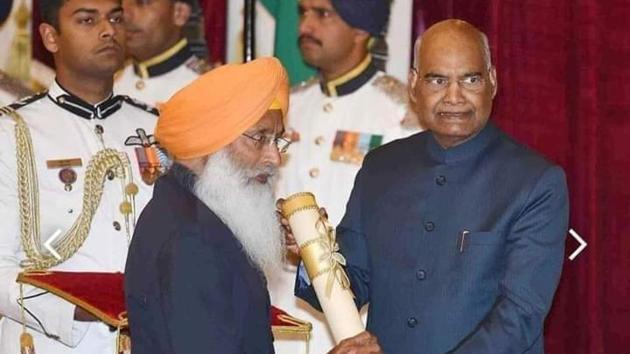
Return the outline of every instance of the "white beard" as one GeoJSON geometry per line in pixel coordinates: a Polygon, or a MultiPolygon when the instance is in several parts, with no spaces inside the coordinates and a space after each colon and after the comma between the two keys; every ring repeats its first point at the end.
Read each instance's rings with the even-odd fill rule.
{"type": "Polygon", "coordinates": [[[275,168],[269,167],[261,171],[239,166],[233,159],[228,151],[223,149],[210,156],[204,168],[195,185],[194,191],[197,197],[211,209],[233,233],[243,247],[251,262],[264,272],[268,280],[279,274],[282,264],[284,244],[280,225],[275,212],[275,198],[273,192],[274,178],[269,178],[265,184],[261,184],[252,178],[263,171],[275,176],[275,168]]]}

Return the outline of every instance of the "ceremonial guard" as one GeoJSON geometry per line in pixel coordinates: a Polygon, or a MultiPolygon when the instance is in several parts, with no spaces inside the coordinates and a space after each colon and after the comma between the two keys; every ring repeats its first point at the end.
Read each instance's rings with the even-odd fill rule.
{"type": "Polygon", "coordinates": [[[155,106],[166,101],[178,90],[192,81],[209,68],[205,60],[197,57],[191,52],[187,39],[183,38],[178,43],[160,55],[141,62],[134,62],[126,67],[117,77],[115,83],[116,92],[124,93],[155,106]]]}
{"type": "MultiPolygon", "coordinates": [[[[25,346],[24,335],[31,337],[37,353],[50,354],[81,353],[97,354],[114,352],[116,333],[82,309],[48,292],[26,285],[22,291],[16,280],[18,273],[30,270],[47,270],[81,272],[123,272],[136,217],[151,197],[152,185],[163,169],[152,134],[157,120],[157,111],[128,97],[112,94],[113,74],[123,63],[122,30],[122,9],[118,0],[52,0],[41,3],[44,22],[39,28],[46,48],[53,53],[57,70],[56,80],[47,91],[2,108],[0,115],[0,214],[3,222],[0,228],[0,313],[4,316],[0,322],[0,353],[19,353],[22,341],[22,353],[32,353],[33,347],[25,346]]],[[[84,286],[98,288],[98,283],[84,286]]],[[[106,294],[108,289],[98,289],[106,294]]]]}
{"type": "Polygon", "coordinates": [[[337,224],[343,215],[355,176],[362,163],[363,156],[370,150],[387,142],[416,131],[401,124],[406,112],[406,89],[398,80],[376,69],[372,64],[372,57],[366,56],[365,60],[345,79],[332,84],[313,79],[292,89],[288,126],[289,136],[293,142],[292,148],[281,171],[281,179],[278,185],[278,196],[284,196],[301,191],[309,191],[315,194],[319,203],[325,206],[333,223],[337,224]]]}
{"type": "Polygon", "coordinates": [[[125,23],[127,35],[126,48],[132,60],[116,77],[115,84],[115,92],[126,94],[157,107],[166,101],[177,91],[195,79],[201,74],[209,70],[209,66],[206,61],[193,54],[187,39],[183,36],[182,29],[189,19],[191,11],[190,0],[160,0],[145,2],[125,0],[123,4],[125,13],[125,23]]]}

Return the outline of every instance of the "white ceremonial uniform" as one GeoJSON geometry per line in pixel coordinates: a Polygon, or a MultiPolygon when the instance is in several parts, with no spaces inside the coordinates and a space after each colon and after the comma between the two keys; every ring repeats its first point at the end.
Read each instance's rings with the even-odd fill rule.
{"type": "MultiPolygon", "coordinates": [[[[420,131],[417,126],[409,126],[402,121],[408,119],[406,85],[376,69],[368,56],[359,66],[340,79],[325,84],[312,80],[294,89],[291,95],[287,126],[288,134],[299,140],[289,147],[285,164],[281,167],[276,192],[277,197],[284,198],[294,193],[307,191],[314,194],[319,205],[326,208],[332,225],[336,226],[342,218],[361,161],[343,162],[333,160],[332,155],[336,137],[340,131],[358,133],[369,136],[382,136],[382,144],[420,131]]],[[[313,323],[310,352],[314,354],[326,353],[333,347],[334,343],[321,314],[293,295],[296,267],[287,265],[279,285],[271,287],[272,302],[296,317],[313,323]]],[[[276,341],[276,354],[303,353],[298,344],[285,341],[276,341]]]]}
{"type": "MultiPolygon", "coordinates": [[[[81,213],[85,172],[90,159],[105,147],[125,152],[129,158],[134,182],[140,189],[135,198],[135,214],[136,218],[151,197],[152,187],[142,181],[134,146],[125,146],[125,140],[142,132],[152,135],[157,119],[157,110],[122,96],[113,96],[97,105],[92,106],[65,91],[55,82],[48,91],[26,99],[10,106],[23,118],[30,130],[38,185],[34,186],[39,193],[40,237],[44,241],[57,230],[65,233],[81,213]],[[47,168],[47,161],[79,158],[83,166],[75,166],[76,180],[68,189],[60,176],[60,168],[47,168]]],[[[20,353],[19,339],[22,330],[19,304],[19,287],[15,280],[21,270],[20,262],[26,259],[20,239],[20,221],[18,204],[15,124],[12,118],[4,114],[0,116],[0,213],[2,220],[0,231],[0,312],[4,317],[0,321],[0,353],[20,353]]],[[[78,322],[73,319],[75,306],[54,295],[47,293],[24,301],[26,307],[32,315],[26,314],[28,332],[33,336],[36,353],[43,354],[83,353],[88,354],[114,353],[116,333],[100,322],[78,322]]],[[[88,236],[83,244],[73,256],[50,270],[62,271],[123,272],[133,224],[127,233],[125,219],[119,210],[125,188],[118,177],[106,177],[101,201],[95,213],[88,236]]],[[[25,297],[43,293],[41,289],[25,286],[25,297]]]]}
{"type": "Polygon", "coordinates": [[[168,100],[173,94],[186,85],[191,82],[208,69],[206,61],[197,57],[191,52],[186,39],[182,39],[171,48],[159,55],[144,62],[138,63],[132,63],[126,66],[121,72],[116,75],[114,86],[114,91],[120,94],[128,95],[156,107],[168,100]]]}

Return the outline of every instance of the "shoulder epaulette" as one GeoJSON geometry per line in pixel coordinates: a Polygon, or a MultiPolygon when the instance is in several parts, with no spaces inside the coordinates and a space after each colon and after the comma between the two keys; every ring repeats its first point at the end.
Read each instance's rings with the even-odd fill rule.
{"type": "Polygon", "coordinates": [[[291,87],[291,93],[295,93],[303,91],[318,83],[319,82],[319,78],[315,76],[314,76],[309,79],[301,82],[291,87]]]}
{"type": "Polygon", "coordinates": [[[186,67],[198,74],[201,75],[209,71],[214,68],[204,59],[196,57],[198,56],[194,56],[185,62],[186,67]]]}
{"type": "Polygon", "coordinates": [[[388,75],[382,75],[374,80],[373,85],[378,89],[386,94],[395,101],[400,104],[406,104],[408,101],[408,97],[407,86],[395,77],[388,75]]]}
{"type": "Polygon", "coordinates": [[[135,107],[159,117],[159,113],[158,109],[152,106],[141,101],[135,99],[125,95],[123,97],[122,95],[124,102],[125,102],[135,107]]]}
{"type": "Polygon", "coordinates": [[[33,90],[25,85],[19,80],[9,76],[4,72],[0,70],[0,87],[5,91],[6,91],[15,97],[24,97],[33,95],[36,91],[33,90]]]}
{"type": "Polygon", "coordinates": [[[9,112],[18,110],[19,109],[44,97],[47,95],[47,91],[43,91],[33,95],[25,97],[4,107],[0,108],[0,116],[9,112]]]}

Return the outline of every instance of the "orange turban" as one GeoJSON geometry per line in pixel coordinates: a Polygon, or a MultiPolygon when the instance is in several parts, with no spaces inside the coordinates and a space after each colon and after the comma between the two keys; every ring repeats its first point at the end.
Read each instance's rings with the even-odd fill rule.
{"type": "Polygon", "coordinates": [[[190,159],[211,154],[230,144],[249,128],[262,118],[265,112],[278,106],[285,118],[288,106],[288,81],[286,72],[277,58],[265,57],[243,64],[233,64],[225,65],[210,71],[180,90],[170,99],[160,107],[160,115],[155,132],[158,143],[177,159],[190,159]]]}

